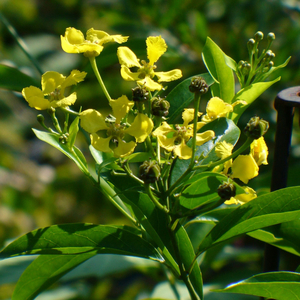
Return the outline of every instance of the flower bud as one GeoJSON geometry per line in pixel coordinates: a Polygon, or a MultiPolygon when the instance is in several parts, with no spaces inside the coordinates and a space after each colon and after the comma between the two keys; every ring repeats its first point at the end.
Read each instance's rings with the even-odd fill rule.
{"type": "Polygon", "coordinates": [[[42,125],[44,125],[44,120],[45,120],[43,115],[42,114],[38,114],[40,115],[37,115],[37,121],[42,125]]]}
{"type": "Polygon", "coordinates": [[[205,94],[208,90],[209,87],[208,86],[205,80],[200,76],[195,76],[197,77],[192,78],[191,85],[190,83],[189,88],[190,92],[194,93],[205,94]]]}
{"type": "Polygon", "coordinates": [[[252,52],[254,48],[255,42],[256,41],[252,38],[250,39],[249,39],[247,43],[247,47],[250,53],[251,52],[252,52]]]}
{"type": "Polygon", "coordinates": [[[244,62],[242,66],[241,71],[243,75],[248,75],[250,71],[251,67],[251,66],[248,62],[244,62]]]}
{"type": "Polygon", "coordinates": [[[160,167],[157,162],[158,161],[152,160],[148,160],[150,161],[145,161],[139,168],[139,178],[143,180],[146,183],[153,183],[157,181],[159,179],[160,175],[160,167]]]}
{"type": "Polygon", "coordinates": [[[218,194],[222,200],[223,198],[224,202],[226,200],[230,200],[231,197],[235,197],[236,193],[236,186],[234,184],[227,182],[223,182],[218,188],[218,194]]]}
{"type": "Polygon", "coordinates": [[[259,42],[260,41],[262,40],[264,36],[262,32],[261,31],[257,31],[259,32],[256,32],[254,38],[255,36],[255,41],[259,42]]]}
{"type": "Polygon", "coordinates": [[[163,98],[158,97],[154,97],[152,101],[152,113],[154,116],[165,117],[167,116],[169,112],[170,104],[168,101],[163,98]]]}
{"type": "Polygon", "coordinates": [[[138,86],[132,89],[133,98],[133,101],[137,101],[138,102],[143,101],[147,101],[149,98],[149,93],[146,88],[139,86],[138,86]]]}
{"type": "Polygon", "coordinates": [[[271,33],[268,33],[267,37],[268,41],[272,41],[275,40],[275,34],[273,32],[269,32],[271,33]]]}
{"type": "Polygon", "coordinates": [[[59,143],[64,144],[66,144],[68,142],[69,134],[70,133],[64,133],[66,134],[62,134],[59,138],[59,143]]]}
{"type": "Polygon", "coordinates": [[[256,116],[251,118],[244,129],[245,134],[249,137],[256,139],[257,139],[264,135],[267,131],[269,127],[269,123],[266,121],[256,116]]]}

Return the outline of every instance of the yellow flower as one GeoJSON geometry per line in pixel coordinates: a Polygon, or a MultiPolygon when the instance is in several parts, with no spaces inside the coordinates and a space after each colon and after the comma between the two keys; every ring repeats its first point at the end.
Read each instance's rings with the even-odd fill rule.
{"type": "MultiPolygon", "coordinates": [[[[182,125],[176,125],[174,130],[169,124],[165,122],[152,133],[157,139],[158,142],[161,147],[168,151],[173,151],[173,153],[181,159],[187,159],[191,158],[192,154],[192,149],[185,144],[191,139],[193,135],[193,124],[189,124],[194,118],[194,109],[185,109],[182,115],[183,121],[184,121],[182,125]]],[[[197,147],[212,139],[216,135],[211,129],[202,133],[196,133],[196,141],[197,147]]],[[[203,122],[198,122],[197,127],[198,131],[205,123],[203,122]]]]}
{"type": "Polygon", "coordinates": [[[167,82],[171,81],[176,80],[182,77],[182,73],[180,69],[175,69],[171,71],[165,72],[155,72],[156,66],[155,64],[160,57],[166,52],[167,48],[165,41],[160,35],[156,37],[148,37],[146,41],[147,49],[147,56],[149,61],[148,63],[142,60],[140,64],[139,60],[133,52],[127,47],[119,47],[117,53],[121,67],[121,75],[124,80],[131,81],[136,81],[140,85],[144,86],[151,91],[161,90],[163,86],[152,79],[156,76],[158,78],[158,82],[167,82]],[[136,67],[138,68],[136,72],[132,72],[129,68],[136,67]]]}
{"type": "Polygon", "coordinates": [[[267,160],[268,154],[268,148],[263,137],[260,137],[260,138],[253,141],[250,146],[250,152],[259,167],[262,164],[266,165],[268,164],[267,160]]]}
{"type": "Polygon", "coordinates": [[[116,42],[120,44],[127,41],[128,37],[124,37],[120,35],[110,35],[103,31],[95,30],[92,28],[88,30],[86,35],[86,39],[81,31],[71,27],[68,27],[65,32],[65,36],[61,36],[61,42],[62,48],[65,52],[70,53],[83,53],[87,57],[93,57],[97,56],[101,53],[103,49],[103,45],[109,42],[116,42]]]}
{"type": "Polygon", "coordinates": [[[251,154],[249,155],[239,155],[233,162],[231,166],[232,174],[231,173],[231,178],[237,178],[239,179],[246,184],[247,184],[249,180],[257,176],[259,168],[255,160],[251,154]]]}
{"type": "Polygon", "coordinates": [[[233,111],[234,107],[239,104],[243,104],[243,105],[247,104],[245,101],[241,100],[235,101],[232,105],[223,101],[223,100],[218,97],[213,97],[208,101],[206,109],[206,113],[207,114],[202,117],[202,121],[206,122],[210,122],[218,118],[225,117],[226,117],[228,113],[233,111]]]}
{"type": "Polygon", "coordinates": [[[75,85],[79,82],[83,81],[86,75],[86,72],[81,72],[77,70],[73,70],[70,75],[66,77],[61,74],[57,72],[49,71],[42,75],[41,82],[42,89],[32,86],[23,89],[22,94],[23,96],[29,104],[29,106],[34,108],[38,110],[43,110],[48,109],[51,107],[55,108],[58,107],[66,107],[75,103],[76,99],[77,99],[76,92],[73,93],[67,97],[64,96],[65,88],[72,85],[75,85]]]}
{"type": "Polygon", "coordinates": [[[147,137],[151,132],[153,128],[153,121],[144,114],[138,114],[131,125],[128,129],[125,124],[121,123],[122,120],[134,105],[134,101],[129,101],[126,96],[122,96],[115,100],[111,100],[110,104],[112,108],[115,119],[115,123],[107,123],[104,116],[96,110],[90,109],[84,111],[80,113],[81,125],[87,132],[91,133],[91,144],[96,149],[103,152],[113,152],[115,157],[123,157],[131,154],[134,150],[136,146],[136,143],[144,142],[147,137]],[[124,141],[125,135],[129,135],[135,138],[135,141],[132,140],[128,142],[124,141]]]}
{"type": "Polygon", "coordinates": [[[236,195],[235,197],[231,197],[230,200],[225,201],[224,203],[228,205],[235,204],[244,204],[252,200],[257,197],[256,193],[253,189],[249,187],[245,187],[244,189],[245,193],[236,195]]]}
{"type": "Polygon", "coordinates": [[[225,142],[227,141],[221,141],[223,142],[218,142],[215,147],[215,151],[217,156],[221,159],[224,159],[232,154],[232,150],[234,146],[232,144],[225,142]]]}

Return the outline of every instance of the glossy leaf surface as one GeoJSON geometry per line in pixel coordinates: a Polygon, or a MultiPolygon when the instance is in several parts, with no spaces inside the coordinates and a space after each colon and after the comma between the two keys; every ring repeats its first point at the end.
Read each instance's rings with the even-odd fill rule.
{"type": "Polygon", "coordinates": [[[212,96],[219,97],[227,103],[231,103],[233,98],[235,94],[235,86],[233,72],[231,68],[227,66],[226,60],[225,58],[225,54],[213,40],[208,37],[207,38],[202,54],[202,57],[207,69],[216,82],[211,88],[212,96]]]}
{"type": "Polygon", "coordinates": [[[38,229],[28,233],[15,240],[0,252],[0,257],[5,258],[19,255],[38,254],[54,254],[58,255],[65,254],[79,254],[91,252],[95,253],[108,253],[130,255],[139,257],[148,258],[159,261],[163,261],[163,259],[153,246],[139,236],[134,228],[124,226],[108,225],[99,225],[79,223],[69,224],[55,225],[48,227],[38,229]]]}
{"type": "Polygon", "coordinates": [[[300,300],[300,274],[291,272],[271,272],[269,273],[259,274],[251,277],[247,279],[231,285],[222,290],[215,290],[218,292],[243,294],[264,297],[272,299],[283,300],[300,300]]]}
{"type": "Polygon", "coordinates": [[[211,246],[234,237],[262,228],[273,225],[294,220],[299,218],[300,210],[300,187],[292,187],[272,192],[258,197],[234,210],[222,219],[211,231],[205,238],[200,246],[199,251],[202,252],[211,246]]]}

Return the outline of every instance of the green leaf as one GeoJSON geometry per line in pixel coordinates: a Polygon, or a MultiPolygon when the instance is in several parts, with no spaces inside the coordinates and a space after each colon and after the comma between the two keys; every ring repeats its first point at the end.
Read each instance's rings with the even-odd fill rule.
{"type": "Polygon", "coordinates": [[[155,205],[148,196],[148,195],[140,191],[140,185],[136,182],[128,178],[125,180],[121,180],[116,176],[111,176],[111,173],[107,173],[108,179],[107,179],[117,195],[131,212],[141,225],[147,235],[149,235],[154,242],[160,249],[162,254],[165,259],[167,264],[172,268],[175,273],[179,274],[178,266],[174,258],[175,256],[173,247],[170,239],[168,227],[168,219],[166,214],[155,206],[155,205]]]}
{"type": "MultiPolygon", "coordinates": [[[[191,82],[191,79],[196,76],[191,76],[193,77],[188,78],[179,84],[170,92],[166,98],[166,100],[170,102],[170,106],[168,118],[168,123],[171,124],[177,123],[181,123],[181,116],[184,109],[185,108],[187,108],[194,98],[194,94],[189,91],[189,86],[191,82]]],[[[197,76],[201,76],[206,82],[208,86],[211,86],[214,82],[213,78],[207,73],[203,73],[205,74],[195,75],[197,76]]]]}
{"type": "MultiPolygon", "coordinates": [[[[198,179],[194,182],[181,193],[180,200],[180,205],[188,210],[192,210],[197,208],[203,205],[211,203],[219,200],[221,198],[218,194],[218,188],[222,183],[228,179],[225,175],[213,172],[205,172],[198,174],[191,179],[198,179]]],[[[237,185],[237,194],[244,193],[243,189],[237,185]]]]}
{"type": "Polygon", "coordinates": [[[291,58],[291,55],[285,62],[280,65],[272,67],[271,68],[268,72],[264,74],[263,78],[260,80],[262,81],[270,76],[271,74],[279,69],[284,68],[289,62],[291,58]]]}
{"type": "Polygon", "coordinates": [[[232,103],[232,100],[235,94],[235,86],[233,72],[231,68],[227,66],[228,60],[225,59],[226,56],[224,52],[220,49],[218,45],[213,42],[208,36],[205,45],[203,49],[202,56],[203,61],[208,71],[215,81],[215,84],[211,86],[212,95],[218,97],[219,97],[228,103],[232,103]]]}
{"type": "Polygon", "coordinates": [[[273,225],[294,220],[299,218],[300,210],[300,187],[291,187],[268,193],[258,197],[239,207],[222,219],[211,231],[202,242],[198,250],[202,252],[210,247],[228,239],[259,229],[273,225]]]}
{"type": "Polygon", "coordinates": [[[215,290],[215,292],[229,293],[233,293],[251,295],[265,297],[269,299],[288,300],[300,300],[300,274],[292,272],[270,272],[268,273],[258,274],[247,279],[231,285],[222,290],[215,290]]]}
{"type": "Polygon", "coordinates": [[[55,134],[50,133],[33,129],[33,131],[37,137],[38,138],[54,147],[63,153],[72,160],[73,160],[82,172],[89,176],[89,173],[87,163],[81,151],[75,146],[74,145],[72,149],[69,149],[68,142],[67,144],[63,144],[59,142],[59,137],[55,134]]]}
{"type": "Polygon", "coordinates": [[[76,117],[72,123],[71,124],[69,128],[69,134],[67,146],[68,145],[70,150],[71,149],[72,149],[74,145],[77,135],[77,134],[79,130],[79,125],[78,127],[79,121],[79,117],[76,117]]]}
{"type": "MultiPolygon", "coordinates": [[[[189,270],[193,262],[195,257],[195,253],[190,239],[184,227],[179,224],[178,224],[175,230],[175,236],[179,250],[183,265],[184,265],[185,269],[185,270],[189,270]]],[[[201,299],[203,299],[203,284],[201,271],[199,266],[198,263],[195,263],[189,275],[190,280],[195,290],[201,299]]]]}
{"type": "Polygon", "coordinates": [[[35,80],[31,77],[25,74],[16,68],[11,67],[4,65],[0,65],[0,88],[21,92],[23,88],[27,87],[31,85],[35,86],[39,86],[40,84],[35,80]]]}
{"type": "Polygon", "coordinates": [[[255,83],[248,86],[240,90],[234,97],[232,101],[232,103],[233,103],[239,100],[247,101],[247,105],[239,105],[234,108],[234,112],[232,114],[230,118],[231,119],[236,123],[242,114],[252,102],[258,98],[262,93],[275,83],[279,81],[281,77],[279,77],[272,81],[255,83]]]}
{"type": "MultiPolygon", "coordinates": [[[[219,118],[202,127],[199,132],[203,132],[207,130],[213,130],[215,133],[215,138],[209,141],[201,146],[197,147],[196,156],[204,156],[204,158],[198,160],[199,162],[196,166],[206,165],[212,162],[216,161],[220,159],[215,153],[215,149],[216,143],[224,141],[235,145],[239,138],[240,134],[240,129],[235,125],[233,121],[225,118],[219,118]]],[[[171,177],[171,185],[173,185],[180,176],[185,172],[188,167],[190,163],[190,159],[184,160],[177,159],[172,170],[171,177]]],[[[195,173],[204,171],[206,169],[201,169],[195,173]]],[[[189,146],[191,146],[191,139],[188,143],[189,146]]]]}
{"type": "Polygon", "coordinates": [[[298,219],[292,221],[283,223],[279,226],[274,226],[263,229],[258,230],[248,233],[249,236],[270,244],[295,255],[300,256],[300,220],[298,219]]]}
{"type": "Polygon", "coordinates": [[[23,273],[18,281],[13,294],[12,300],[29,300],[33,299],[40,293],[46,289],[59,279],[65,274],[72,270],[77,266],[90,258],[96,254],[94,253],[90,252],[76,255],[41,255],[34,260],[26,269],[23,273]]]}
{"type": "Polygon", "coordinates": [[[58,255],[67,254],[69,255],[93,252],[94,253],[110,253],[128,255],[151,259],[162,262],[163,258],[152,245],[135,233],[130,227],[111,225],[99,225],[79,223],[77,224],[71,224],[55,225],[35,230],[24,235],[11,243],[0,252],[0,257],[4,258],[21,255],[38,254],[54,254],[58,255]]]}

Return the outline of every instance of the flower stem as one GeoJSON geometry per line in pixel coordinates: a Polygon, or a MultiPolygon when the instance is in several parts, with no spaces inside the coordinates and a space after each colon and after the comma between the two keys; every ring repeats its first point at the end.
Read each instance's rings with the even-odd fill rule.
{"type": "Polygon", "coordinates": [[[111,101],[111,98],[105,86],[100,74],[97,66],[95,57],[90,57],[89,59],[93,70],[98,81],[108,101],[111,101]]]}
{"type": "Polygon", "coordinates": [[[169,213],[169,210],[159,202],[153,194],[151,190],[150,184],[149,183],[145,183],[144,185],[145,189],[146,192],[152,201],[158,208],[162,210],[166,213],[169,213]]]}

